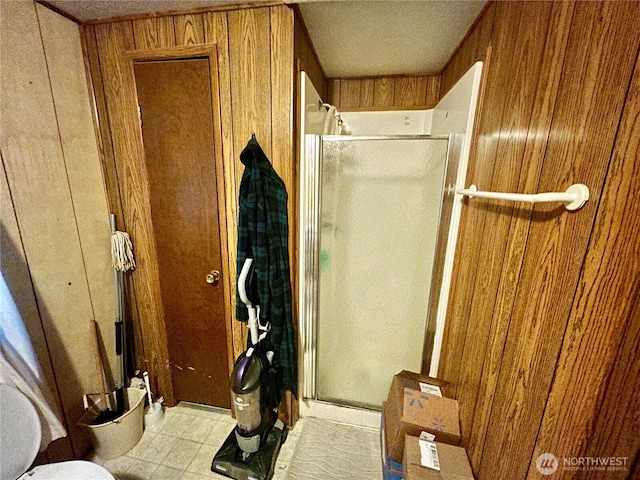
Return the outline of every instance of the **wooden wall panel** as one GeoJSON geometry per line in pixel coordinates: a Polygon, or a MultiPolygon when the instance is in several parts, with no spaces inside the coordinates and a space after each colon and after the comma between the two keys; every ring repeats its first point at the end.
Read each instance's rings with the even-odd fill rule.
{"type": "MultiPolygon", "coordinates": [[[[135,91],[130,70],[125,57],[128,50],[161,48],[168,53],[173,48],[169,31],[173,29],[175,45],[197,45],[203,42],[216,45],[218,57],[218,81],[220,88],[220,110],[216,115],[220,120],[225,200],[229,262],[225,288],[230,292],[235,292],[235,264],[237,240],[237,191],[244,167],[238,158],[253,132],[290,191],[290,222],[295,225],[295,193],[297,181],[293,152],[294,12],[288,6],[272,6],[161,17],[169,20],[160,21],[157,17],[92,25],[86,27],[90,44],[94,29],[97,52],[89,56],[92,72],[99,71],[103,85],[93,83],[96,90],[102,88],[106,98],[99,118],[109,120],[109,138],[102,141],[107,145],[113,143],[118,187],[121,196],[129,233],[139,230],[149,262],[154,262],[150,222],[146,209],[148,193],[146,185],[133,193],[133,183],[123,175],[134,175],[134,181],[147,182],[140,161],[139,130],[135,123],[135,91]],[[124,93],[116,98],[114,94],[119,87],[124,93]]],[[[160,328],[147,311],[143,312],[143,297],[137,293],[136,304],[140,311],[140,324],[148,324],[143,329],[146,357],[165,358],[157,349],[160,337],[151,338],[155,345],[149,347],[149,334],[145,329],[160,328]]],[[[234,358],[245,349],[247,334],[245,324],[233,321],[229,328],[231,332],[229,343],[234,358]]],[[[136,292],[141,289],[160,304],[154,276],[139,276],[135,273],[136,292]]],[[[291,423],[297,418],[297,406],[290,398],[285,407],[287,420],[291,423]]],[[[292,255],[297,255],[293,225],[290,238],[292,255]]],[[[230,311],[235,312],[235,294],[229,294],[230,311]]],[[[163,394],[171,385],[166,384],[159,389],[163,394]]],[[[290,264],[297,264],[294,256],[290,264]]],[[[117,197],[118,191],[109,193],[117,197]]]]}
{"type": "Polygon", "coordinates": [[[373,106],[380,108],[391,107],[394,105],[395,87],[395,81],[391,78],[385,77],[374,78],[374,95],[373,106]]]}
{"type": "Polygon", "coordinates": [[[150,211],[148,182],[144,168],[144,155],[141,144],[133,70],[124,52],[135,49],[133,24],[128,22],[94,25],[107,110],[100,118],[108,118],[121,198],[123,205],[124,221],[133,242],[137,266],[136,271],[128,276],[133,280],[136,296],[135,300],[144,343],[146,365],[139,366],[148,370],[155,384],[170,405],[174,402],[168,358],[168,347],[159,284],[159,276],[150,211]]]}
{"type": "Polygon", "coordinates": [[[343,111],[390,110],[415,109],[430,109],[436,105],[440,97],[440,75],[399,75],[397,76],[387,76],[358,78],[328,79],[328,102],[343,111]]]}
{"type": "Polygon", "coordinates": [[[115,292],[111,262],[111,234],[108,221],[106,197],[91,109],[79,32],[76,24],[41,5],[36,5],[47,64],[62,147],[76,220],[79,239],[83,252],[85,272],[95,321],[99,324],[104,350],[104,363],[107,377],[115,389],[114,376],[117,372],[118,362],[115,353],[115,336],[113,324],[115,317],[115,292]]]}
{"type": "MultiPolygon", "coordinates": [[[[119,190],[117,173],[110,133],[108,115],[103,87],[103,82],[98,49],[95,33],[95,27],[81,27],[85,59],[90,80],[90,91],[95,104],[94,116],[98,139],[98,145],[109,210],[113,214],[122,221],[123,217],[121,195],[119,190]]],[[[122,224],[120,228],[126,229],[126,225],[122,224]]]]}
{"type": "MultiPolygon", "coordinates": [[[[477,273],[469,317],[479,319],[469,325],[461,364],[470,366],[460,373],[458,397],[465,408],[461,417],[466,433],[471,431],[471,424],[479,421],[474,414],[478,389],[478,378],[482,382],[493,380],[482,375],[483,363],[471,360],[485,357],[487,347],[492,347],[490,343],[477,341],[478,336],[487,337],[487,331],[499,338],[505,334],[506,325],[482,313],[494,308],[506,253],[505,248],[509,240],[511,219],[514,214],[527,215],[531,212],[509,204],[494,206],[495,202],[486,202],[487,206],[482,224],[483,235],[478,250],[479,256],[478,261],[487,267],[477,273]]],[[[546,87],[538,82],[546,42],[530,43],[529,38],[544,38],[547,32],[554,32],[556,26],[549,23],[553,2],[542,3],[515,4],[521,8],[511,8],[515,15],[519,14],[519,19],[508,24],[522,33],[512,43],[509,55],[521,56],[523,60],[518,63],[518,68],[495,69],[504,81],[505,90],[491,89],[495,96],[487,99],[493,103],[501,101],[510,108],[504,109],[499,120],[502,129],[528,131],[537,86],[546,87]]],[[[488,189],[494,191],[519,191],[525,143],[499,139],[490,144],[492,157],[488,153],[482,158],[486,165],[496,165],[488,189]]],[[[504,292],[508,312],[511,313],[511,292],[504,292]]],[[[481,448],[470,448],[470,455],[480,457],[481,448]]],[[[478,408],[483,411],[487,409],[487,403],[478,401],[478,408]]],[[[513,270],[507,270],[506,276],[512,275],[513,270]]],[[[505,62],[501,62],[503,68],[509,65],[505,62]]],[[[484,399],[490,405],[492,399],[484,399]]],[[[535,179],[538,172],[534,167],[535,179]]],[[[479,446],[482,442],[472,444],[479,446]]]]}
{"type": "Polygon", "coordinates": [[[425,104],[431,106],[431,105],[436,106],[442,96],[441,93],[441,75],[432,75],[426,77],[427,82],[426,89],[425,104]]]}
{"type": "Polygon", "coordinates": [[[417,77],[401,77],[396,80],[395,97],[395,105],[402,107],[415,105],[416,100],[421,99],[424,104],[426,100],[427,77],[417,77]]]}
{"type": "MultiPolygon", "coordinates": [[[[87,365],[93,365],[90,330],[93,318],[113,324],[113,306],[109,301],[110,280],[110,249],[107,212],[96,147],[78,29],[75,24],[31,2],[2,3],[2,112],[1,145],[3,162],[14,211],[14,220],[18,228],[29,278],[23,274],[17,290],[32,289],[35,300],[28,317],[30,325],[37,308],[45,338],[37,334],[32,338],[45,367],[45,374],[50,374],[44,352],[48,351],[59,396],[63,417],[75,456],[84,454],[89,446],[88,436],[76,425],[83,413],[82,394],[96,391],[100,381],[93,369],[87,371],[87,365]]],[[[20,250],[15,231],[10,242],[20,250]]],[[[21,296],[22,302],[31,300],[21,296]]]]}
{"type": "Polygon", "coordinates": [[[173,21],[171,17],[154,17],[152,18],[136,20],[132,21],[134,36],[135,48],[141,50],[147,50],[157,48],[164,48],[176,45],[176,36],[173,21]]]}
{"type": "MultiPolygon", "coordinates": [[[[228,12],[230,71],[233,125],[234,129],[234,148],[238,156],[254,132],[266,156],[271,157],[272,150],[271,141],[271,95],[270,72],[271,46],[270,41],[264,41],[263,36],[269,35],[270,29],[269,8],[264,9],[250,9],[228,12]]],[[[238,168],[242,171],[243,167],[237,158],[238,168]]],[[[236,179],[239,186],[241,175],[236,179]]]]}
{"type": "Polygon", "coordinates": [[[176,45],[196,45],[204,43],[204,27],[202,15],[179,15],[174,17],[174,25],[176,45]]]}
{"type": "Polygon", "coordinates": [[[365,108],[373,107],[374,103],[374,78],[370,78],[362,80],[360,87],[360,93],[359,106],[365,108]]]}
{"type": "MultiPolygon", "coordinates": [[[[480,328],[475,322],[467,327],[472,332],[465,343],[463,363],[473,365],[473,358],[484,358],[484,364],[465,371],[465,378],[479,378],[479,389],[469,389],[465,392],[474,408],[472,412],[474,426],[469,443],[475,446],[469,453],[477,463],[481,454],[492,404],[491,396],[494,392],[501,363],[504,343],[513,307],[517,284],[514,280],[522,266],[525,245],[528,237],[532,209],[513,208],[508,226],[501,222],[506,215],[489,214],[484,229],[492,239],[486,243],[486,249],[501,243],[509,246],[501,250],[502,258],[493,259],[492,276],[489,280],[490,286],[480,292],[480,299],[474,298],[471,316],[478,314],[482,307],[493,309],[493,318],[480,317],[485,320],[480,328]],[[488,329],[490,333],[486,344],[478,351],[472,338],[476,335],[483,335],[488,329]]],[[[530,192],[537,191],[537,186],[553,114],[573,10],[572,2],[553,3],[549,12],[547,32],[543,50],[538,47],[540,69],[533,84],[528,81],[531,72],[525,72],[523,94],[530,94],[532,103],[525,106],[531,114],[527,125],[517,126],[527,131],[527,141],[516,145],[511,142],[510,151],[502,152],[513,159],[514,151],[521,160],[519,179],[507,186],[496,184],[495,180],[502,178],[498,173],[491,188],[510,188],[515,191],[530,192]]],[[[466,422],[470,422],[471,418],[465,417],[466,422]]]]}
{"type": "MultiPolygon", "coordinates": [[[[499,135],[483,135],[482,132],[500,132],[503,112],[506,104],[504,92],[508,90],[511,71],[507,62],[512,57],[515,44],[511,39],[517,37],[522,9],[522,4],[516,4],[512,10],[507,2],[497,2],[502,20],[495,28],[495,44],[502,46],[494,50],[491,64],[497,67],[483,70],[486,86],[482,101],[487,107],[476,113],[477,121],[476,132],[477,142],[471,147],[475,157],[469,162],[467,178],[477,185],[490,185],[494,169],[499,135]]],[[[450,294],[447,311],[447,318],[456,318],[456,322],[447,322],[447,332],[443,339],[442,351],[446,353],[446,361],[441,361],[440,374],[451,381],[453,391],[466,388],[477,389],[477,378],[472,379],[472,385],[467,385],[459,376],[464,373],[461,366],[468,329],[482,320],[470,321],[471,302],[474,296],[474,289],[477,281],[482,289],[483,283],[476,280],[479,270],[470,266],[477,265],[480,252],[477,244],[466,239],[475,238],[481,239],[484,234],[485,209],[475,210],[473,215],[462,215],[455,257],[467,259],[464,263],[456,260],[452,276],[452,285],[456,285],[454,295],[450,294]]],[[[461,404],[462,425],[468,426],[471,422],[475,402],[461,404]]],[[[480,331],[485,335],[488,330],[485,323],[480,331]]],[[[467,427],[464,432],[466,439],[470,432],[467,427]]],[[[487,339],[483,336],[479,343],[487,339]]],[[[491,204],[483,201],[483,205],[491,204]]]]}
{"type": "Polygon", "coordinates": [[[362,81],[358,79],[342,79],[340,82],[340,95],[338,101],[334,104],[338,109],[347,110],[355,107],[359,107],[360,101],[361,85],[362,81]]]}
{"type": "MultiPolygon", "coordinates": [[[[96,107],[93,113],[94,121],[94,126],[98,140],[98,148],[103,180],[105,186],[109,213],[115,215],[117,220],[117,228],[122,231],[127,231],[123,210],[121,194],[118,179],[117,170],[111,138],[105,93],[103,87],[102,75],[94,27],[81,28],[87,75],[90,87],[90,95],[94,102],[96,107]]],[[[135,365],[140,366],[146,365],[144,346],[144,340],[141,330],[134,285],[130,276],[125,276],[125,310],[133,332],[133,348],[135,365]]]]}
{"type": "MultiPolygon", "coordinates": [[[[557,457],[590,456],[630,456],[640,447],[638,412],[640,408],[640,396],[634,394],[640,382],[640,263],[628,260],[636,257],[640,249],[640,206],[634,199],[640,198],[640,161],[640,122],[640,63],[636,63],[636,68],[595,221],[586,259],[573,303],[562,350],[529,471],[533,475],[537,455],[552,451],[557,457]],[[607,319],[603,322],[584,321],[592,318],[607,319]],[[579,402],[565,401],[580,398],[579,402]]],[[[597,473],[597,478],[617,478],[618,472],[597,473]]],[[[563,478],[571,478],[571,473],[564,473],[563,478]]]]}
{"type": "MultiPolygon", "coordinates": [[[[294,87],[294,66],[293,27],[293,17],[288,7],[270,7],[271,27],[271,85],[272,113],[272,153],[271,160],[274,167],[284,181],[286,185],[295,185],[295,166],[291,159],[291,149],[293,134],[293,110],[292,106],[294,87]]],[[[289,225],[295,225],[295,214],[297,203],[296,188],[288,193],[288,205],[289,225]]],[[[290,228],[289,245],[291,251],[295,239],[295,229],[290,228]]]]}
{"type": "MultiPolygon", "coordinates": [[[[238,175],[236,159],[240,152],[235,152],[233,138],[233,123],[231,109],[231,95],[227,12],[214,12],[204,14],[205,42],[216,44],[218,57],[218,79],[220,94],[219,98],[223,163],[225,202],[227,225],[226,231],[229,263],[227,267],[227,275],[222,277],[228,292],[235,292],[237,233],[237,186],[236,179],[238,175]]],[[[237,352],[241,352],[246,344],[243,340],[246,336],[247,330],[245,325],[233,320],[228,330],[232,333],[228,341],[228,348],[235,358],[237,352]]],[[[230,300],[231,313],[236,311],[236,296],[232,294],[230,300]]]]}
{"type": "MultiPolygon", "coordinates": [[[[574,434],[575,442],[582,443],[571,452],[579,451],[582,457],[602,457],[610,454],[623,462],[623,466],[618,470],[602,472],[594,471],[583,473],[584,478],[590,480],[611,480],[623,477],[634,480],[640,477],[640,440],[638,434],[640,423],[638,416],[640,409],[640,329],[640,304],[637,300],[640,295],[640,291],[637,287],[630,299],[625,299],[633,308],[624,313],[628,315],[621,342],[617,346],[617,352],[608,377],[603,377],[606,386],[604,392],[601,384],[598,389],[599,405],[592,418],[590,425],[585,425],[584,416],[580,411],[572,410],[572,419],[578,428],[574,434]]],[[[563,448],[555,445],[551,447],[547,442],[544,433],[539,440],[533,460],[542,447],[549,448],[563,448]]],[[[549,425],[553,412],[545,416],[545,424],[549,425]]],[[[599,334],[590,330],[584,338],[599,334]]],[[[576,359],[575,362],[585,362],[585,359],[576,359]]],[[[563,478],[572,478],[566,472],[563,478]]],[[[630,233],[637,236],[637,230],[630,233]]]]}
{"type": "MultiPolygon", "coordinates": [[[[295,61],[294,46],[294,16],[287,6],[270,7],[271,27],[271,77],[272,119],[272,161],[274,168],[287,186],[288,219],[289,229],[288,237],[289,259],[297,258],[297,236],[298,179],[297,166],[292,160],[294,131],[293,114],[295,61]]],[[[291,393],[286,392],[287,398],[281,407],[280,416],[289,424],[298,416],[298,405],[291,393]]],[[[292,307],[294,312],[298,312],[296,263],[290,261],[291,271],[292,307]]],[[[297,322],[294,322],[294,329],[297,333],[297,322]]]]}
{"type": "MultiPolygon", "coordinates": [[[[53,368],[46,343],[46,339],[37,305],[20,231],[5,169],[4,158],[2,158],[2,171],[0,171],[0,221],[0,265],[3,276],[12,294],[14,300],[21,314],[47,381],[50,385],[54,394],[57,406],[61,406],[53,368]]],[[[5,18],[9,18],[10,13],[3,11],[5,18]]],[[[6,81],[3,77],[3,85],[7,85],[6,81]]],[[[5,148],[4,142],[0,147],[5,148]]],[[[0,150],[0,156],[4,156],[0,150]]],[[[1,101],[4,108],[5,103],[1,101]]]]}
{"type": "MultiPolygon", "coordinates": [[[[535,209],[530,231],[500,372],[480,470],[487,475],[496,474],[495,463],[503,458],[499,472],[525,476],[527,468],[522,466],[530,460],[550,387],[593,222],[597,203],[592,202],[580,211],[580,215],[562,215],[556,218],[548,209],[535,209]],[[518,430],[517,453],[511,455],[514,428],[518,430]],[[539,252],[544,252],[545,262],[541,265],[539,252]],[[507,463],[502,456],[508,451],[510,455],[507,463]]],[[[629,23],[628,18],[640,19],[640,4],[625,2],[617,5],[578,2],[574,15],[547,149],[538,187],[542,191],[553,191],[576,182],[588,184],[593,199],[600,198],[615,136],[640,40],[640,21],[629,23]],[[565,132],[589,132],[589,136],[577,135],[568,139],[565,132]],[[610,76],[627,80],[623,82],[610,83],[610,76]]]]}
{"type": "MultiPolygon", "coordinates": [[[[42,322],[24,249],[13,202],[4,167],[4,160],[0,158],[1,167],[0,172],[0,252],[0,269],[23,320],[27,331],[43,373],[45,381],[50,390],[54,407],[60,415],[64,412],[42,322]]],[[[61,461],[74,457],[70,439],[68,436],[54,442],[47,449],[46,454],[49,459],[55,461],[61,461]]]]}
{"type": "MultiPolygon", "coordinates": [[[[269,9],[232,11],[228,13],[229,75],[231,90],[231,110],[234,156],[233,161],[235,190],[236,194],[234,201],[237,205],[237,194],[244,169],[239,157],[251,135],[255,134],[266,155],[271,159],[271,107],[270,84],[270,42],[263,37],[270,32],[269,9]]],[[[246,340],[240,335],[234,335],[235,354],[239,354],[245,348],[246,340]]]]}
{"type": "MultiPolygon", "coordinates": [[[[558,456],[601,455],[635,456],[639,438],[631,432],[638,420],[626,412],[635,406],[632,392],[637,389],[638,373],[627,360],[622,362],[631,376],[624,383],[618,362],[637,348],[637,294],[640,281],[636,266],[618,267],[617,229],[625,230],[629,251],[637,249],[638,231],[633,220],[622,221],[622,204],[602,201],[602,188],[628,190],[634,163],[616,167],[611,155],[625,102],[628,108],[615,147],[637,158],[637,128],[630,119],[637,116],[637,99],[627,91],[640,45],[639,5],[631,2],[496,2],[489,5],[441,75],[444,94],[476,59],[486,59],[483,91],[467,181],[489,189],[520,192],[561,191],[574,182],[585,182],[591,190],[591,199],[581,211],[567,214],[561,206],[515,207],[511,204],[472,200],[464,207],[439,375],[453,382],[460,405],[463,440],[478,478],[540,478],[534,463],[539,453],[550,451],[558,456]],[[601,420],[605,407],[610,421],[601,420]],[[610,298],[620,298],[613,308],[610,298]],[[609,82],[612,75],[620,81],[609,82]]],[[[558,478],[575,478],[576,472],[565,472],[558,478]]],[[[627,473],[616,472],[605,478],[623,478],[627,473]]]]}
{"type": "Polygon", "coordinates": [[[340,95],[341,81],[338,79],[326,79],[327,87],[327,97],[325,101],[335,106],[339,105],[340,99],[340,95]]]}

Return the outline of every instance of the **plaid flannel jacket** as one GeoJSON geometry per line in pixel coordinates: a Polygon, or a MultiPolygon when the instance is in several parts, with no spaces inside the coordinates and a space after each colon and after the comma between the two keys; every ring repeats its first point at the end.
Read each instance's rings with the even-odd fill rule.
{"type": "MultiPolygon", "coordinates": [[[[237,271],[238,276],[246,258],[253,258],[260,302],[260,321],[264,324],[265,320],[271,323],[271,331],[262,342],[265,351],[274,350],[274,363],[282,368],[283,376],[283,388],[297,394],[297,362],[295,338],[293,325],[292,302],[288,246],[287,194],[284,183],[277,174],[256,140],[252,138],[239,156],[245,167],[240,187],[239,198],[237,271]]],[[[248,321],[248,310],[237,293],[236,318],[240,321],[248,321]]]]}

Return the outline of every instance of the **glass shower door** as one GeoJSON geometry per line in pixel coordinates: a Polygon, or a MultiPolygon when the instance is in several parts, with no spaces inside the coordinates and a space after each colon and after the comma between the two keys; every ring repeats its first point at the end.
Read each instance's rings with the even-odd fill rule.
{"type": "Polygon", "coordinates": [[[316,378],[315,389],[317,398],[335,403],[379,407],[385,399],[393,375],[404,369],[420,372],[433,261],[438,229],[448,142],[444,137],[344,137],[322,137],[320,144],[320,203],[317,230],[319,249],[316,259],[318,270],[318,286],[316,348],[316,378]]]}

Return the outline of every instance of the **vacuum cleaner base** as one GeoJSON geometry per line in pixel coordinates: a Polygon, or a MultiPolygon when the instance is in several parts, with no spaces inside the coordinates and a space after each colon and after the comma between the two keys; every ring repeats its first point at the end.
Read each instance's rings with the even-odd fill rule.
{"type": "Polygon", "coordinates": [[[267,437],[265,442],[259,451],[251,455],[245,463],[238,456],[239,450],[235,434],[235,429],[231,431],[224,443],[214,457],[211,468],[213,472],[223,475],[236,480],[271,480],[274,472],[275,465],[281,446],[286,439],[287,433],[286,427],[282,421],[278,420],[274,425],[267,437]]]}

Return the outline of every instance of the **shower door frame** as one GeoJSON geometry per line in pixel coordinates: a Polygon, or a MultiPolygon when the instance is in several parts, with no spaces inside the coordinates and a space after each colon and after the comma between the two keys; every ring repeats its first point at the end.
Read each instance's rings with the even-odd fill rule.
{"type": "MultiPolygon", "coordinates": [[[[357,141],[376,140],[448,140],[445,162],[442,190],[442,195],[446,194],[445,178],[454,142],[454,135],[433,135],[427,134],[359,136],[305,134],[305,150],[300,164],[299,229],[299,244],[301,252],[299,256],[299,304],[298,308],[301,345],[299,356],[302,369],[299,369],[301,395],[303,399],[318,400],[316,387],[317,371],[317,332],[319,307],[320,259],[320,218],[322,203],[322,170],[321,165],[323,140],[357,141]]],[[[429,312],[425,312],[425,337],[426,335],[426,322],[429,312]]],[[[440,228],[441,204],[438,219],[438,229],[440,228]]]]}

